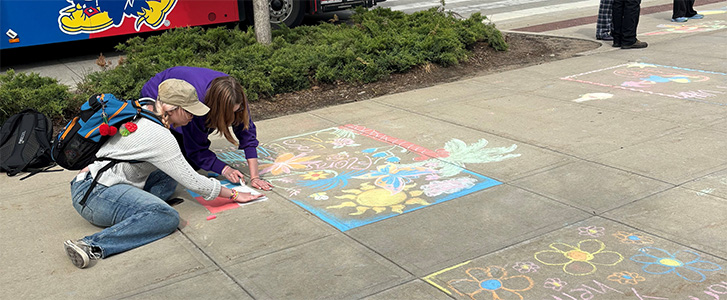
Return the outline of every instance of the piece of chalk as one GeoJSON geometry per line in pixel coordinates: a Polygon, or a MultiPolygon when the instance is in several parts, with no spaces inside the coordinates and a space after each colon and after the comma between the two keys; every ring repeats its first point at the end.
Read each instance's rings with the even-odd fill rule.
{"type": "Polygon", "coordinates": [[[214,215],[211,215],[207,217],[207,220],[211,220],[216,218],[218,216],[214,215]]]}

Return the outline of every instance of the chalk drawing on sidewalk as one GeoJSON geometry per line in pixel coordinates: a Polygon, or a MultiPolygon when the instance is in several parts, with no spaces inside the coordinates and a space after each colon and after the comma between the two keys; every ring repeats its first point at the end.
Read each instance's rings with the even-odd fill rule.
{"type": "MultiPolygon", "coordinates": [[[[186,191],[200,204],[208,210],[212,214],[223,211],[257,203],[267,201],[268,197],[261,197],[261,199],[245,203],[238,203],[230,201],[228,198],[221,197],[211,200],[206,200],[200,195],[188,189],[186,191]]],[[[243,192],[249,192],[254,194],[259,193],[258,191],[246,186],[242,186],[236,183],[232,183],[225,179],[220,180],[221,186],[232,189],[236,189],[243,192]]],[[[215,173],[211,173],[207,175],[213,177],[217,177],[220,175],[215,173]]]]}
{"type": "Polygon", "coordinates": [[[644,63],[629,63],[569,76],[560,79],[611,88],[620,89],[667,97],[723,106],[727,104],[727,99],[721,95],[727,94],[727,73],[716,72],[669,66],[644,63]]]}
{"type": "Polygon", "coordinates": [[[701,255],[691,250],[681,250],[671,253],[663,249],[652,247],[639,248],[640,253],[633,256],[630,259],[635,262],[643,264],[642,270],[647,273],[654,275],[673,274],[687,281],[694,282],[702,282],[706,280],[705,272],[713,272],[722,270],[721,266],[713,262],[702,259],[701,255]]]}
{"type": "MultiPolygon", "coordinates": [[[[653,35],[678,34],[689,33],[693,33],[713,31],[722,29],[727,28],[727,21],[719,20],[713,20],[711,21],[706,21],[699,23],[693,23],[665,24],[661,24],[656,27],[661,29],[655,31],[642,34],[648,36],[653,35]]],[[[725,11],[718,10],[714,11],[709,11],[708,14],[713,14],[724,13],[725,11]]],[[[708,12],[700,12],[702,15],[708,12]]]]}
{"type": "Polygon", "coordinates": [[[447,282],[447,286],[461,296],[467,296],[473,299],[484,299],[478,294],[483,293],[482,297],[487,297],[491,295],[493,299],[515,299],[515,297],[523,299],[521,293],[529,290],[533,288],[534,284],[533,280],[529,277],[525,275],[508,275],[507,270],[498,266],[488,266],[483,268],[476,267],[465,270],[467,277],[460,279],[454,279],[447,282]]]}
{"type": "Polygon", "coordinates": [[[552,266],[562,266],[562,269],[566,274],[576,276],[590,275],[597,271],[598,266],[613,266],[623,261],[623,256],[619,253],[612,251],[605,250],[606,246],[604,243],[596,239],[581,240],[574,246],[559,242],[550,244],[549,249],[536,252],[534,256],[536,260],[545,265],[552,266]]]}
{"type": "MultiPolygon", "coordinates": [[[[451,139],[440,149],[433,150],[362,126],[349,124],[342,126],[275,140],[258,146],[260,175],[275,186],[274,191],[281,193],[290,200],[340,230],[344,231],[440,203],[500,184],[498,181],[465,169],[466,165],[496,162],[518,157],[517,146],[489,147],[489,141],[482,139],[470,144],[458,139],[451,139]]],[[[246,163],[244,152],[237,150],[223,149],[216,151],[219,158],[227,164],[243,169],[246,163]]]]}
{"type": "Polygon", "coordinates": [[[573,102],[583,102],[595,100],[602,100],[609,99],[613,97],[613,94],[605,93],[585,93],[587,94],[580,95],[578,99],[573,100],[573,102]]]}
{"type": "Polygon", "coordinates": [[[713,10],[701,10],[697,13],[707,16],[710,15],[714,15],[727,13],[727,7],[724,7],[719,9],[713,10]]]}
{"type": "Polygon", "coordinates": [[[710,194],[714,192],[716,190],[713,188],[705,188],[695,193],[699,196],[705,196],[710,194]]]}
{"type": "Polygon", "coordinates": [[[718,295],[727,295],[727,275],[720,264],[695,251],[684,249],[676,251],[667,251],[668,247],[684,248],[669,241],[657,239],[648,235],[623,226],[613,229],[602,226],[585,224],[569,226],[553,234],[453,266],[422,277],[425,281],[456,299],[615,299],[704,299],[705,295],[717,297],[707,299],[720,299],[718,295]],[[585,228],[592,232],[603,232],[599,239],[580,239],[585,228]],[[652,244],[664,244],[665,248],[658,248],[652,244]]]}

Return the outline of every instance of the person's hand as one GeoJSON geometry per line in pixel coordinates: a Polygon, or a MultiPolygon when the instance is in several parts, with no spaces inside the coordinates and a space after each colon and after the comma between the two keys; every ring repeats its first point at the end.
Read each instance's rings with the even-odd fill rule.
{"type": "Polygon", "coordinates": [[[257,199],[266,195],[260,194],[254,195],[250,193],[237,193],[237,195],[233,200],[234,202],[243,203],[249,202],[257,199]]]}
{"type": "Polygon", "coordinates": [[[222,175],[229,181],[232,183],[239,183],[243,178],[243,174],[239,171],[231,167],[227,166],[225,166],[225,167],[222,171],[222,175]]]}
{"type": "Polygon", "coordinates": [[[272,190],[273,186],[272,184],[267,181],[264,180],[259,177],[253,177],[250,182],[252,187],[256,188],[261,190],[268,191],[272,190]]]}

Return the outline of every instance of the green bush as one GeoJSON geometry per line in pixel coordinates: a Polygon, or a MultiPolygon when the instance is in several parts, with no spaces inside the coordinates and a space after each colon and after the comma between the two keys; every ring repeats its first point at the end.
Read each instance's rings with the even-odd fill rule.
{"type": "Polygon", "coordinates": [[[4,74],[0,74],[0,123],[5,121],[10,116],[28,108],[33,108],[58,122],[62,118],[69,108],[74,109],[79,107],[80,105],[75,95],[71,94],[68,86],[61,84],[55,79],[47,77],[42,77],[36,73],[24,74],[26,73],[16,73],[11,69],[4,74]]]}
{"type": "MultiPolygon", "coordinates": [[[[99,93],[112,93],[121,98],[137,98],[144,83],[157,73],[169,67],[181,65],[211,68],[234,76],[243,84],[251,101],[281,93],[301,90],[323,83],[348,82],[366,83],[380,80],[394,73],[407,71],[415,66],[433,63],[445,66],[454,65],[466,59],[472,46],[478,42],[488,42],[495,50],[506,51],[507,46],[500,32],[493,25],[483,24],[485,19],[477,12],[467,19],[461,20],[438,8],[409,14],[382,8],[370,9],[358,8],[349,23],[341,24],[323,23],[315,26],[275,29],[271,46],[257,44],[253,29],[244,30],[221,27],[206,29],[200,27],[171,29],[162,34],[145,38],[135,37],[116,47],[126,55],[123,63],[114,68],[88,74],[78,85],[74,99],[86,99],[91,95],[99,93]]],[[[61,115],[66,105],[79,105],[66,101],[71,95],[56,83],[48,81],[39,91],[19,90],[14,92],[28,95],[11,95],[30,100],[39,97],[29,93],[53,94],[58,104],[39,102],[27,102],[26,106],[40,107],[51,115],[61,115]]],[[[2,101],[6,100],[7,87],[3,87],[2,101]]],[[[31,76],[33,81],[44,82],[41,78],[31,76]]],[[[7,109],[3,102],[3,117],[7,109]]],[[[6,77],[18,77],[10,73],[6,77]]]]}

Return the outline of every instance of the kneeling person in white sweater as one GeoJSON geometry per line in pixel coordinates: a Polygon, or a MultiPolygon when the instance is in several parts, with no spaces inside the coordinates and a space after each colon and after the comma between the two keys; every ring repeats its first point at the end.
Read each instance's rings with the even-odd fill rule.
{"type": "MultiPolygon", "coordinates": [[[[198,174],[187,162],[169,129],[145,118],[137,118],[137,131],[125,136],[118,134],[112,137],[101,147],[96,156],[120,160],[141,161],[137,163],[120,162],[104,172],[82,206],[81,202],[91,186],[92,181],[109,161],[97,161],[82,170],[71,182],[71,190],[74,208],[90,223],[106,228],[100,232],[75,241],[70,240],[63,243],[72,264],[80,268],[86,268],[92,260],[100,259],[138,247],[166,236],[175,231],[179,223],[179,216],[176,210],[165,202],[172,196],[178,183],[210,200],[221,196],[235,202],[248,202],[263,196],[239,192],[221,186],[218,180],[198,174]]],[[[210,109],[199,101],[194,88],[187,82],[170,78],[159,85],[159,89],[169,89],[168,93],[159,93],[165,97],[157,100],[155,107],[148,107],[158,113],[165,126],[185,126],[194,116],[206,115],[210,109]]]]}

